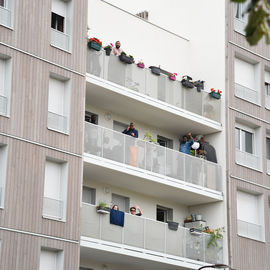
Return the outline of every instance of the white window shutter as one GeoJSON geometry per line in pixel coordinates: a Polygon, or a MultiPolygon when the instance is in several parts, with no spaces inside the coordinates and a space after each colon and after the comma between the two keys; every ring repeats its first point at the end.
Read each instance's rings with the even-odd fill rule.
{"type": "Polygon", "coordinates": [[[64,115],[65,107],[64,109],[65,103],[65,82],[50,77],[49,84],[49,93],[48,108],[49,112],[52,112],[59,115],[64,115]]]}

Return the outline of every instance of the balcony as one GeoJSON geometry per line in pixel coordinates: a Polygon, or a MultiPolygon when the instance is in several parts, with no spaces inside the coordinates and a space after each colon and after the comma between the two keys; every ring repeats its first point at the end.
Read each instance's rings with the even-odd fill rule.
{"type": "Polygon", "coordinates": [[[243,99],[248,101],[252,103],[259,104],[259,95],[258,91],[255,90],[239,84],[237,83],[235,83],[235,96],[236,96],[243,99]]]}
{"type": "Polygon", "coordinates": [[[198,264],[198,262],[217,263],[222,263],[223,259],[223,246],[222,241],[218,241],[218,245],[207,247],[210,238],[209,234],[202,233],[198,235],[194,235],[189,232],[189,229],[179,226],[177,231],[168,230],[168,224],[147,218],[135,216],[129,214],[125,214],[125,222],[124,227],[115,226],[110,224],[109,215],[97,214],[95,206],[83,203],[82,210],[82,225],[81,230],[82,242],[89,243],[95,243],[93,249],[98,249],[102,246],[106,251],[106,246],[111,247],[115,247],[112,252],[124,254],[125,251],[129,251],[131,256],[136,256],[138,261],[142,255],[147,254],[158,258],[162,257],[163,264],[167,258],[175,263],[189,262],[191,264],[198,264]]]}
{"type": "MultiPolygon", "coordinates": [[[[105,81],[124,88],[126,93],[133,92],[138,98],[142,97],[148,101],[144,102],[152,101],[155,105],[160,104],[174,110],[201,116],[216,123],[220,121],[220,111],[221,101],[211,98],[206,91],[198,92],[194,89],[185,89],[179,81],[172,81],[167,78],[169,77],[163,74],[158,76],[151,73],[150,69],[140,69],[134,64],[128,65],[122,63],[115,55],[108,56],[107,57],[103,51],[95,51],[89,49],[87,55],[87,73],[95,76],[105,81]]],[[[99,89],[99,93],[95,93],[95,97],[101,94],[99,89]]]]}
{"type": "Polygon", "coordinates": [[[237,221],[238,231],[238,235],[249,238],[254,239],[260,241],[264,241],[263,228],[263,226],[261,225],[248,222],[241,220],[238,219],[237,221]]]}
{"type": "Polygon", "coordinates": [[[3,115],[7,115],[8,104],[8,100],[7,97],[0,95],[0,114],[3,115]]]}
{"type": "MultiPolygon", "coordinates": [[[[134,175],[167,185],[174,187],[181,187],[183,190],[196,192],[195,198],[192,196],[183,195],[186,204],[191,200],[194,200],[189,203],[206,203],[199,200],[198,192],[208,196],[213,196],[214,199],[222,200],[222,187],[221,166],[215,163],[160,146],[157,144],[134,138],[112,130],[85,122],[85,142],[84,151],[86,156],[95,156],[93,162],[103,167],[103,170],[108,160],[108,168],[120,171],[134,175]],[[101,160],[98,162],[95,160],[101,160]]],[[[126,184],[130,189],[132,185],[123,179],[119,186],[126,184]]],[[[108,172],[108,183],[113,176],[108,172]]],[[[91,168],[91,174],[94,174],[94,168],[91,168]]],[[[114,177],[120,181],[120,175],[114,177]]],[[[178,189],[178,193],[175,197],[180,197],[178,189]]],[[[164,187],[161,192],[165,193],[164,187]]],[[[133,182],[139,183],[137,180],[133,182]]],[[[87,173],[87,168],[84,172],[87,173]]],[[[105,174],[104,170],[102,173],[105,174]]]]}
{"type": "Polygon", "coordinates": [[[260,157],[253,154],[251,154],[247,152],[242,151],[238,149],[236,149],[236,163],[240,165],[244,166],[257,170],[261,170],[261,161],[260,157]]]}
{"type": "Polygon", "coordinates": [[[0,25],[5,25],[3,26],[11,27],[11,10],[8,9],[4,7],[0,6],[0,25]]]}

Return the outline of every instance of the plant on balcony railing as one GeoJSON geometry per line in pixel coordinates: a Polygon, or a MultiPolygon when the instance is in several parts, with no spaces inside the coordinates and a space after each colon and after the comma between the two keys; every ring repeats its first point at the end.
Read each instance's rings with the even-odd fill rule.
{"type": "Polygon", "coordinates": [[[124,52],[122,52],[119,57],[120,61],[121,61],[127,64],[132,64],[134,61],[134,57],[132,55],[128,55],[124,52]]]}
{"type": "Polygon", "coordinates": [[[137,67],[144,69],[145,65],[144,66],[144,62],[140,61],[137,63],[137,67]]]}
{"type": "Polygon", "coordinates": [[[170,73],[169,72],[168,77],[170,80],[175,81],[176,79],[177,73],[170,73]]]}
{"type": "Polygon", "coordinates": [[[107,56],[110,56],[112,49],[113,45],[111,42],[110,44],[104,47],[104,49],[106,53],[107,56]]]}
{"type": "Polygon", "coordinates": [[[195,87],[196,87],[198,92],[201,92],[201,90],[204,90],[204,81],[198,80],[197,81],[193,81],[195,82],[193,83],[195,87]]]}
{"type": "Polygon", "coordinates": [[[181,83],[184,87],[188,88],[192,88],[190,89],[194,88],[194,85],[191,77],[186,75],[182,77],[181,83]]]}
{"type": "Polygon", "coordinates": [[[107,206],[109,205],[105,202],[101,202],[97,205],[99,206],[96,206],[97,213],[106,214],[110,212],[110,207],[107,206]]]}
{"type": "Polygon", "coordinates": [[[148,67],[150,68],[152,73],[159,76],[161,72],[160,65],[159,67],[153,66],[148,67]]]}
{"type": "Polygon", "coordinates": [[[204,227],[206,228],[202,231],[211,235],[207,245],[208,248],[212,247],[210,246],[216,247],[218,246],[218,242],[216,241],[223,239],[223,234],[221,233],[225,232],[225,228],[224,227],[218,228],[214,230],[213,229],[209,229],[209,227],[204,227]]]}
{"type": "Polygon", "coordinates": [[[146,131],[146,133],[144,135],[144,140],[147,141],[154,143],[156,143],[156,139],[155,141],[151,133],[149,132],[151,131],[146,131]]]}
{"type": "Polygon", "coordinates": [[[222,91],[218,90],[220,89],[216,90],[213,88],[209,89],[212,91],[209,93],[210,96],[214,98],[219,99],[221,98],[222,91]]]}
{"type": "Polygon", "coordinates": [[[88,43],[88,47],[91,49],[93,49],[97,51],[100,51],[102,46],[102,42],[97,38],[90,38],[88,43]]]}

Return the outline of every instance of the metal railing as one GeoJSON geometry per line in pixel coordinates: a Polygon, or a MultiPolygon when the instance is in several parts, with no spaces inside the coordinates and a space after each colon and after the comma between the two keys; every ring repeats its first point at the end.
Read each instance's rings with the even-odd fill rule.
{"type": "Polygon", "coordinates": [[[239,235],[257,240],[262,241],[264,240],[263,233],[263,226],[258,224],[251,223],[241,220],[238,219],[237,221],[238,233],[239,235]]]}
{"type": "Polygon", "coordinates": [[[48,127],[52,129],[67,133],[68,131],[68,124],[67,120],[68,120],[66,116],[60,115],[49,111],[48,114],[48,127]]]}
{"type": "Polygon", "coordinates": [[[4,96],[0,95],[0,114],[5,115],[7,115],[8,102],[8,98],[4,96]]]}
{"type": "Polygon", "coordinates": [[[60,31],[56,30],[52,28],[51,29],[51,44],[59,48],[69,51],[70,49],[70,45],[71,39],[70,35],[67,34],[60,31]]]}
{"type": "Polygon", "coordinates": [[[0,24],[10,27],[11,27],[11,10],[8,9],[4,7],[0,6],[0,24]]]}
{"type": "Polygon", "coordinates": [[[266,95],[265,98],[265,107],[270,110],[270,96],[268,95],[266,95]]]}
{"type": "Polygon", "coordinates": [[[238,149],[236,149],[236,163],[255,169],[260,170],[261,168],[261,162],[260,157],[253,154],[251,154],[247,152],[242,151],[238,149]]]}
{"type": "Polygon", "coordinates": [[[43,197],[43,216],[55,218],[60,220],[63,219],[64,214],[63,211],[63,202],[62,200],[52,199],[54,198],[43,197]]]}
{"type": "Polygon", "coordinates": [[[126,135],[119,132],[86,122],[85,123],[85,137],[84,152],[90,154],[122,163],[132,166],[171,178],[218,191],[222,191],[221,170],[221,166],[215,163],[170,149],[165,147],[126,135]]]}
{"type": "Polygon", "coordinates": [[[221,104],[219,100],[210,97],[208,93],[204,91],[200,92],[197,92],[196,88],[190,89],[185,89],[179,81],[173,81],[169,80],[167,75],[162,74],[159,76],[152,74],[150,69],[147,68],[143,69],[138,68],[135,64],[129,64],[131,65],[123,64],[115,55],[106,56],[104,51],[96,51],[88,49],[87,58],[87,72],[94,75],[119,85],[123,86],[132,90],[151,97],[152,98],[162,101],[179,108],[187,110],[215,121],[220,122],[220,108],[221,104]]]}
{"type": "Polygon", "coordinates": [[[125,214],[124,227],[114,225],[110,225],[109,214],[97,214],[95,206],[83,203],[82,210],[82,220],[81,235],[87,237],[98,239],[105,241],[121,244],[131,250],[132,250],[132,246],[137,252],[140,248],[142,252],[147,251],[148,255],[152,251],[154,255],[162,256],[171,255],[209,263],[222,263],[223,259],[223,241],[217,241],[217,246],[208,246],[210,235],[205,233],[194,235],[190,233],[189,229],[179,226],[177,231],[175,231],[168,229],[168,224],[147,218],[135,216],[129,214],[125,214]]]}
{"type": "Polygon", "coordinates": [[[253,89],[251,89],[245,86],[241,85],[237,83],[235,83],[235,95],[240,98],[244,99],[250,102],[257,104],[259,104],[259,92],[253,89]]]}

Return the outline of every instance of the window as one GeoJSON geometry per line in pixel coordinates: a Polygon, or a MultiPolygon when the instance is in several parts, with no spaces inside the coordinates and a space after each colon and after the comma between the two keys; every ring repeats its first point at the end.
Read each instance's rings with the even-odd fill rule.
{"type": "Polygon", "coordinates": [[[68,170],[66,162],[59,161],[48,159],[46,160],[45,169],[44,194],[43,209],[43,216],[57,219],[61,220],[65,220],[66,208],[67,184],[67,172],[68,170]]]}
{"type": "Polygon", "coordinates": [[[266,150],[267,166],[267,174],[270,174],[270,134],[269,137],[266,138],[266,150]]]}
{"type": "Polygon", "coordinates": [[[264,241],[264,220],[263,199],[262,195],[253,194],[242,191],[237,191],[237,216],[238,234],[242,236],[258,240],[264,241]]]}
{"type": "Polygon", "coordinates": [[[240,150],[248,153],[253,154],[253,138],[254,134],[250,132],[236,127],[235,130],[235,142],[236,148],[240,150]]]}
{"type": "Polygon", "coordinates": [[[69,127],[69,111],[70,97],[69,82],[66,78],[58,77],[56,75],[52,74],[49,80],[49,84],[48,105],[48,128],[61,132],[68,133],[69,127]]]}
{"type": "Polygon", "coordinates": [[[246,26],[248,22],[248,14],[246,13],[245,12],[249,3],[249,1],[246,1],[246,3],[235,3],[234,6],[234,30],[244,35],[245,35],[245,31],[244,31],[246,26]]]}
{"type": "Polygon", "coordinates": [[[3,55],[0,54],[0,115],[8,116],[9,115],[10,107],[10,100],[11,82],[11,58],[7,56],[3,55]]]}
{"type": "Polygon", "coordinates": [[[160,143],[158,144],[167,148],[173,149],[173,140],[170,139],[159,135],[157,135],[157,142],[160,143]]]}
{"type": "Polygon", "coordinates": [[[40,257],[40,265],[39,270],[63,270],[64,262],[64,252],[61,250],[52,249],[48,248],[41,248],[40,257]]]}
{"type": "Polygon", "coordinates": [[[72,1],[70,0],[52,0],[51,21],[51,43],[52,45],[65,50],[70,51],[71,51],[72,29],[72,1]]]}
{"type": "Polygon", "coordinates": [[[113,123],[113,130],[116,131],[121,132],[125,130],[129,125],[130,124],[127,124],[120,122],[114,120],[113,123]]]}
{"type": "Polygon", "coordinates": [[[13,25],[13,5],[14,0],[0,0],[0,25],[3,25],[7,27],[12,27],[13,25]]]}
{"type": "Polygon", "coordinates": [[[84,186],[83,187],[83,193],[82,200],[85,204],[86,203],[94,205],[96,204],[96,189],[84,186]]]}
{"type": "Polygon", "coordinates": [[[163,222],[172,221],[173,219],[173,209],[157,205],[156,214],[156,219],[159,221],[163,222]]]}
{"type": "Polygon", "coordinates": [[[5,187],[6,179],[7,161],[7,155],[8,149],[7,145],[1,145],[0,143],[0,207],[3,207],[4,205],[4,201],[5,187]]]}
{"type": "Polygon", "coordinates": [[[270,110],[270,73],[269,71],[265,71],[265,107],[270,110]]]}
{"type": "Polygon", "coordinates": [[[129,198],[121,195],[116,194],[112,194],[112,206],[114,205],[118,205],[120,211],[123,211],[128,213],[129,212],[130,200],[129,198]]]}
{"type": "Polygon", "coordinates": [[[260,104],[260,92],[257,90],[260,89],[260,75],[259,64],[254,62],[251,60],[246,60],[238,58],[235,58],[234,68],[235,68],[234,72],[235,78],[235,95],[238,97],[248,101],[252,103],[259,104],[260,104]]]}
{"type": "Polygon", "coordinates": [[[86,111],[85,112],[85,121],[90,123],[98,125],[98,116],[97,114],[86,111]]]}

